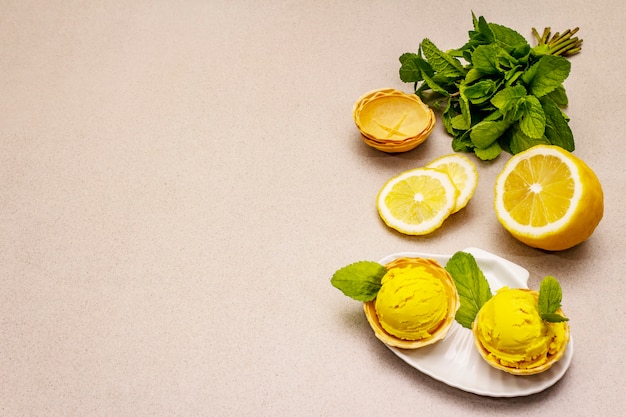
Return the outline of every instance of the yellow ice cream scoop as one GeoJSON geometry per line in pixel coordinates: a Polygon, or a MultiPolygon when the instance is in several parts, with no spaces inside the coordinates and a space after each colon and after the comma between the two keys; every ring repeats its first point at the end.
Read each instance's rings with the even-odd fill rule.
{"type": "MultiPolygon", "coordinates": [[[[554,323],[543,320],[539,314],[538,305],[539,292],[526,289],[512,289],[505,287],[500,290],[482,306],[476,317],[472,326],[475,344],[482,357],[491,365],[497,368],[516,375],[527,375],[539,373],[548,369],[563,356],[569,340],[569,325],[565,322],[554,323]]],[[[565,317],[560,309],[556,312],[565,317]]]]}
{"type": "Polygon", "coordinates": [[[366,303],[364,307],[367,319],[379,339],[390,346],[412,349],[428,345],[444,338],[453,322],[459,303],[459,298],[452,278],[447,271],[434,260],[419,258],[400,258],[386,265],[387,273],[382,277],[380,289],[375,299],[366,303]]]}

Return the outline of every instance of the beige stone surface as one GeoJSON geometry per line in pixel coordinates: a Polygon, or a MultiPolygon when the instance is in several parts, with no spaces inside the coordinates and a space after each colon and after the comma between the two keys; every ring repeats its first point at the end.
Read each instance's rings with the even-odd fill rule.
{"type": "Polygon", "coordinates": [[[375,415],[554,416],[624,416],[626,287],[624,278],[626,175],[623,117],[626,56],[623,51],[625,13],[622,2],[468,1],[229,1],[207,0],[69,1],[0,0],[0,416],[371,416],[375,415]],[[494,179],[508,157],[478,165],[480,183],[470,204],[428,237],[406,237],[387,228],[377,216],[374,197],[387,178],[453,151],[440,122],[426,142],[411,152],[390,156],[363,144],[350,115],[355,99],[375,88],[412,89],[398,79],[399,55],[416,49],[425,36],[446,50],[466,41],[473,11],[491,21],[514,28],[530,40],[531,27],[561,30],[579,25],[584,51],[574,58],[566,86],[570,99],[569,113],[579,155],[593,168],[605,187],[605,217],[590,240],[568,251],[550,253],[532,249],[512,239],[497,222],[492,205],[494,179]],[[328,283],[335,269],[360,259],[378,260],[391,253],[409,251],[449,254],[470,246],[493,252],[529,269],[531,288],[549,273],[560,280],[576,346],[571,367],[558,384],[533,396],[505,399],[478,396],[445,385],[406,365],[373,336],[359,303],[345,297],[328,283]]]}

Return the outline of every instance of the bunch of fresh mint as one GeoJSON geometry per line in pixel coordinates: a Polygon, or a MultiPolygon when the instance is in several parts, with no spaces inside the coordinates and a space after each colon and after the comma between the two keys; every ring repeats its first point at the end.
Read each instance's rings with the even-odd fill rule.
{"type": "Polygon", "coordinates": [[[452,146],[454,151],[474,152],[479,159],[493,160],[504,150],[514,155],[537,144],[550,144],[559,146],[571,152],[574,148],[573,134],[568,124],[569,119],[561,110],[569,103],[563,83],[569,74],[571,64],[565,57],[573,55],[580,52],[582,41],[573,36],[579,28],[551,36],[549,27],[540,35],[533,27],[533,34],[539,43],[532,48],[523,36],[508,27],[488,22],[482,16],[478,18],[472,13],[474,30],[469,31],[469,41],[460,48],[444,52],[428,39],[422,40],[417,53],[406,53],[401,56],[400,79],[408,83],[414,83],[415,93],[432,106],[441,106],[441,97],[446,102],[442,117],[447,132],[453,137],[452,146]]]}

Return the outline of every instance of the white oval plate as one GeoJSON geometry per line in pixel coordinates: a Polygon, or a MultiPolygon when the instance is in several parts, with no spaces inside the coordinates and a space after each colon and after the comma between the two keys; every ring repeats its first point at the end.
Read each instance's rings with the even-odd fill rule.
{"type": "MultiPolygon", "coordinates": [[[[446,337],[440,342],[416,350],[406,350],[388,346],[390,350],[407,363],[423,373],[456,388],[479,395],[495,397],[512,397],[529,395],[542,391],[551,386],[561,379],[571,364],[573,352],[573,341],[571,336],[563,358],[546,371],[537,375],[515,376],[494,368],[487,364],[476,350],[471,330],[463,327],[455,321],[446,337]]],[[[463,250],[473,255],[489,283],[492,293],[504,286],[515,288],[528,288],[528,270],[498,256],[477,248],[468,248],[463,250]]],[[[418,257],[435,259],[444,267],[451,256],[412,252],[403,252],[390,255],[379,261],[383,265],[399,257],[418,257]]]]}

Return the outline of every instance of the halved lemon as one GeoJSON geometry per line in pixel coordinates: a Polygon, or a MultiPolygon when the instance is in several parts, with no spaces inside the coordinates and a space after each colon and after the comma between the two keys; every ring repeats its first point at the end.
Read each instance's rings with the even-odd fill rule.
{"type": "Polygon", "coordinates": [[[422,235],[427,234],[440,227],[443,222],[453,211],[458,192],[448,174],[431,168],[417,168],[404,172],[397,176],[390,179],[382,188],[377,197],[377,207],[379,215],[388,226],[402,233],[413,235],[422,235]]]}
{"type": "Polygon", "coordinates": [[[453,213],[457,212],[467,205],[474,193],[478,183],[478,173],[475,164],[466,156],[459,154],[450,154],[437,158],[426,165],[427,168],[433,168],[441,171],[447,173],[452,180],[454,185],[460,191],[455,202],[453,213]]]}
{"type": "Polygon", "coordinates": [[[497,178],[495,186],[495,210],[498,220],[514,237],[532,247],[553,251],[568,249],[584,241],[591,236],[603,216],[604,205],[602,187],[595,173],[579,158],[559,147],[548,145],[537,145],[510,158],[497,178]]]}

